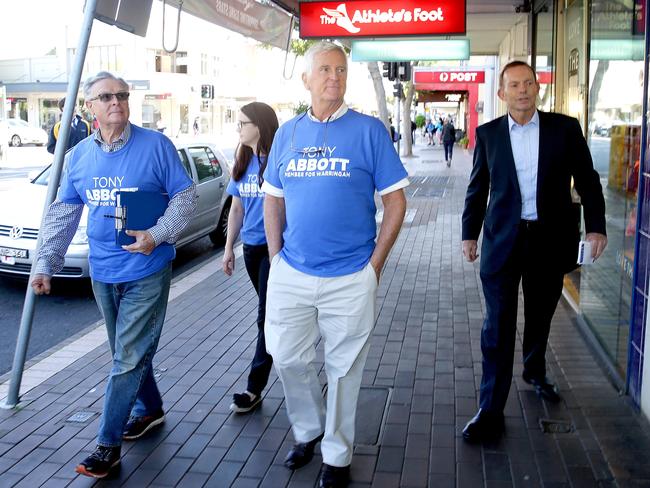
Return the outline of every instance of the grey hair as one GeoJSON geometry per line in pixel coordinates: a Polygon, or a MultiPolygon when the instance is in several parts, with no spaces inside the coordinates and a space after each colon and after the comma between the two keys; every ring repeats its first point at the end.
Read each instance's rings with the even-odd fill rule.
{"type": "Polygon", "coordinates": [[[338,51],[344,56],[346,63],[346,68],[348,62],[347,55],[342,47],[339,45],[329,41],[320,41],[309,48],[306,52],[304,56],[304,73],[309,73],[312,71],[314,59],[316,55],[321,53],[333,51],[338,51]]]}
{"type": "Polygon", "coordinates": [[[130,87],[128,83],[124,79],[106,71],[101,71],[97,73],[97,74],[86,79],[83,86],[83,93],[86,100],[90,98],[91,92],[93,85],[100,81],[107,79],[115,80],[122,84],[124,88],[128,91],[130,87]]]}

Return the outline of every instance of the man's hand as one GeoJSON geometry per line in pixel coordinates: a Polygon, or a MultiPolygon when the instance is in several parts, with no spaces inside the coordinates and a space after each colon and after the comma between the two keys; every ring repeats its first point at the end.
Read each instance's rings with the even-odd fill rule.
{"type": "Polygon", "coordinates": [[[377,279],[377,283],[379,283],[380,279],[381,272],[383,268],[383,263],[374,263],[372,259],[371,258],[370,263],[375,273],[377,279]]]}
{"type": "Polygon", "coordinates": [[[222,265],[224,273],[229,276],[232,276],[235,268],[235,258],[234,253],[232,249],[225,249],[223,257],[222,265]]]}
{"type": "Polygon", "coordinates": [[[125,245],[121,247],[129,252],[134,253],[141,253],[147,255],[151,254],[155,247],[155,243],[150,233],[146,231],[137,231],[127,230],[126,234],[130,236],[135,237],[136,242],[130,245],[125,245]]]}
{"type": "Polygon", "coordinates": [[[462,243],[462,250],[464,256],[468,262],[474,262],[478,257],[478,249],[477,240],[463,240],[462,243]]]}
{"type": "Polygon", "coordinates": [[[41,295],[45,294],[49,295],[51,290],[51,277],[47,275],[41,274],[36,274],[32,280],[31,285],[35,294],[37,295],[41,295]]]}
{"type": "Polygon", "coordinates": [[[607,245],[607,237],[599,233],[594,232],[586,234],[586,241],[590,242],[592,246],[592,256],[595,261],[602,253],[605,249],[607,245]]]}

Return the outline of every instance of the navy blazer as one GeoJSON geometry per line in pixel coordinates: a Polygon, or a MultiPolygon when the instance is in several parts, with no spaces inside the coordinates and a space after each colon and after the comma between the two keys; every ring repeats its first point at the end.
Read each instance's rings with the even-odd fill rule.
{"type": "MultiPolygon", "coordinates": [[[[561,114],[539,111],[539,145],[537,187],[537,213],[542,245],[546,252],[532,259],[542,259],[543,264],[567,273],[576,267],[579,232],[579,215],[571,197],[571,178],[580,197],[584,213],[586,231],[606,234],[605,205],[599,175],[594,169],[590,152],[577,119],[561,114]]],[[[467,191],[462,219],[462,240],[477,240],[483,227],[483,239],[481,251],[481,273],[492,274],[501,270],[513,249],[520,226],[522,201],[510,140],[508,118],[506,114],[477,128],[472,171],[467,191]]]]}

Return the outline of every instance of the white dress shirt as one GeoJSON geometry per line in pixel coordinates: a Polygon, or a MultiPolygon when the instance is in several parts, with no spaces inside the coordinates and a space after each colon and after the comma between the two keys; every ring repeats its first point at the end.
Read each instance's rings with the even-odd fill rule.
{"type": "Polygon", "coordinates": [[[536,203],[537,191],[538,160],[539,150],[539,117],[537,109],[530,121],[523,125],[518,124],[508,113],[509,131],[511,144],[522,201],[521,218],[525,220],[538,220],[536,203]]]}

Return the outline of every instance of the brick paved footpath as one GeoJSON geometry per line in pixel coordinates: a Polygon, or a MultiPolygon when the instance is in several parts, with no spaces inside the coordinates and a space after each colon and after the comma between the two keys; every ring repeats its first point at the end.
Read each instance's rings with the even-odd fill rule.
{"type": "MultiPolygon", "coordinates": [[[[364,420],[378,416],[382,423],[359,430],[365,444],[355,448],[352,473],[353,487],[577,487],[650,486],[650,430],[647,423],[611,385],[578,332],[573,312],[562,302],[554,319],[548,355],[550,375],[557,381],[564,399],[560,405],[545,404],[521,378],[520,341],[517,345],[515,376],[506,410],[507,435],[495,445],[468,446],[459,435],[463,425],[475,413],[480,372],[480,330],[484,311],[477,264],[464,263],[460,251],[460,216],[471,156],[458,149],[452,169],[445,168],[440,149],[417,145],[417,158],[404,160],[412,176],[407,221],[387,263],[378,292],[378,316],[363,382],[370,399],[361,408],[364,420]],[[542,433],[539,418],[564,421],[569,433],[542,433]],[[388,397],[387,408],[371,399],[388,397]]],[[[149,437],[123,446],[122,468],[114,479],[95,483],[100,486],[314,487],[321,461],[320,454],[308,466],[292,474],[281,463],[293,440],[286,416],[281,387],[274,372],[261,409],[246,417],[229,414],[231,394],[243,390],[256,334],[255,317],[256,297],[238,258],[236,275],[228,280],[214,262],[214,272],[171,301],[155,365],[167,413],[166,426],[149,437]]],[[[0,487],[88,487],[95,481],[74,475],[74,466],[94,445],[110,358],[104,343],[24,395],[20,410],[0,410],[0,487]],[[85,423],[68,420],[80,412],[92,415],[85,423]]],[[[319,346],[319,363],[322,368],[322,350],[319,346]]]]}

